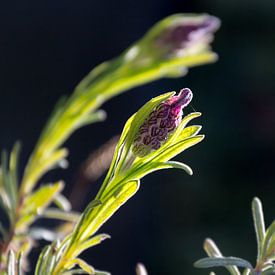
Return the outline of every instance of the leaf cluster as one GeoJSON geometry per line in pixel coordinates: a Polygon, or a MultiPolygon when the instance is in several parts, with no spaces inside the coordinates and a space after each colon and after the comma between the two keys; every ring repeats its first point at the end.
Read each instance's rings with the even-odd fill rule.
{"type": "Polygon", "coordinates": [[[260,274],[265,275],[275,274],[275,220],[266,230],[265,226],[264,217],[261,201],[257,198],[254,198],[252,202],[252,210],[254,225],[257,241],[257,258],[255,267],[249,262],[241,258],[233,257],[227,257],[223,256],[213,240],[207,238],[204,243],[204,249],[209,257],[201,259],[195,262],[194,266],[198,268],[206,268],[219,267],[221,266],[226,267],[230,274],[235,275],[256,275],[260,274]],[[243,273],[240,272],[239,268],[244,268],[243,273]]]}

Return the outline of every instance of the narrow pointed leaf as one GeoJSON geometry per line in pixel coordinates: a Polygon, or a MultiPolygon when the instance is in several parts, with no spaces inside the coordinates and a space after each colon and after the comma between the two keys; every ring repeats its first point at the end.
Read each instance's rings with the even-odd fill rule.
{"type": "Polygon", "coordinates": [[[105,234],[99,234],[91,238],[86,241],[85,241],[79,245],[79,249],[78,247],[80,254],[83,250],[84,251],[89,248],[95,246],[99,244],[106,239],[112,238],[109,236],[111,235],[105,234]]]}
{"type": "Polygon", "coordinates": [[[245,268],[242,274],[243,275],[250,275],[251,273],[250,274],[251,270],[247,268],[245,268]]]}
{"type": "MultiPolygon", "coordinates": [[[[209,238],[207,238],[204,242],[204,243],[203,247],[205,251],[209,257],[219,258],[223,257],[222,253],[221,252],[213,240],[209,238]]],[[[237,266],[233,265],[231,265],[226,267],[230,274],[235,275],[240,275],[240,272],[237,266]]]]}
{"type": "Polygon", "coordinates": [[[248,268],[252,270],[253,268],[251,264],[247,261],[243,259],[235,257],[219,257],[221,258],[207,257],[209,258],[204,258],[197,261],[194,264],[195,267],[200,268],[220,267],[223,266],[223,267],[227,267],[233,265],[240,267],[248,268]]]}
{"type": "Polygon", "coordinates": [[[96,210],[97,211],[92,212],[86,223],[81,226],[79,234],[81,240],[85,240],[96,232],[114,213],[129,199],[136,193],[139,187],[139,181],[134,180],[123,184],[123,186],[119,187],[116,197],[112,195],[104,201],[102,203],[96,210]]]}
{"type": "Polygon", "coordinates": [[[185,139],[193,136],[197,134],[201,128],[201,126],[192,126],[186,127],[187,124],[194,119],[201,116],[201,113],[199,112],[195,112],[189,114],[184,117],[183,118],[180,124],[177,128],[174,134],[170,137],[165,145],[165,147],[169,147],[171,144],[179,142],[185,139]]]}
{"type": "Polygon", "coordinates": [[[140,167],[136,168],[134,166],[133,171],[133,172],[126,176],[129,178],[138,180],[142,178],[147,175],[159,170],[165,169],[169,169],[173,168],[180,169],[184,170],[187,174],[192,175],[193,173],[192,169],[187,165],[183,163],[175,161],[169,161],[165,162],[151,162],[147,164],[147,163],[140,167]]]}
{"type": "Polygon", "coordinates": [[[119,160],[121,159],[121,155],[124,147],[125,142],[129,129],[134,118],[134,115],[132,115],[126,122],[119,140],[117,145],[116,146],[114,154],[110,167],[103,183],[97,195],[97,198],[101,197],[104,191],[110,180],[113,176],[114,172],[119,160]]]}
{"type": "Polygon", "coordinates": [[[35,240],[45,240],[49,242],[51,242],[57,239],[58,238],[58,234],[55,232],[51,230],[43,228],[37,227],[32,227],[29,231],[29,233],[28,233],[31,238],[35,240]]]}
{"type": "Polygon", "coordinates": [[[18,256],[17,263],[17,272],[18,274],[16,275],[23,275],[23,265],[22,267],[23,263],[22,265],[23,258],[23,254],[21,251],[18,256]]]}
{"type": "Polygon", "coordinates": [[[96,270],[95,270],[95,275],[110,275],[112,274],[106,271],[96,270]]]}
{"type": "Polygon", "coordinates": [[[77,127],[79,128],[93,123],[100,122],[104,121],[105,120],[107,115],[105,111],[103,110],[99,110],[95,112],[93,112],[89,115],[83,117],[83,119],[79,121],[77,127]]]}
{"type": "Polygon", "coordinates": [[[84,271],[89,274],[90,274],[94,275],[95,273],[94,268],[88,264],[83,260],[78,258],[70,260],[66,263],[66,264],[65,268],[67,269],[71,269],[77,265],[84,271]]]}
{"type": "Polygon", "coordinates": [[[184,140],[188,138],[196,136],[200,131],[202,127],[203,126],[197,125],[191,125],[193,126],[189,126],[185,128],[184,128],[178,136],[177,138],[177,142],[180,141],[184,140]]]}
{"type": "Polygon", "coordinates": [[[80,216],[80,213],[73,211],[66,212],[55,208],[48,208],[42,212],[39,216],[39,217],[44,218],[61,220],[75,223],[79,220],[80,216]]]}
{"type": "Polygon", "coordinates": [[[266,270],[261,273],[263,275],[274,275],[275,273],[275,267],[271,268],[270,268],[266,270]]]}
{"type": "Polygon", "coordinates": [[[62,190],[64,186],[63,182],[60,182],[62,181],[52,184],[45,185],[41,187],[32,194],[29,195],[24,202],[24,205],[23,205],[20,219],[18,220],[16,228],[18,229],[22,226],[25,227],[31,223],[32,223],[36,216],[37,216],[42,213],[43,213],[44,209],[52,202],[57,194],[62,190]]]}
{"type": "Polygon", "coordinates": [[[136,267],[136,275],[148,275],[147,271],[145,267],[142,263],[138,263],[136,267]]]}
{"type": "Polygon", "coordinates": [[[3,183],[4,191],[6,195],[5,202],[6,208],[8,208],[10,212],[11,213],[8,213],[12,223],[13,220],[13,217],[15,212],[16,202],[16,196],[17,198],[16,190],[16,186],[15,186],[8,169],[8,155],[6,151],[4,150],[1,155],[1,161],[2,179],[3,183]]]}
{"type": "Polygon", "coordinates": [[[11,182],[12,180],[16,193],[16,197],[17,195],[17,191],[18,177],[17,172],[18,174],[18,166],[19,156],[21,148],[21,145],[18,141],[14,146],[12,151],[10,155],[9,168],[11,176],[11,182]]]}
{"type": "Polygon", "coordinates": [[[262,244],[265,237],[265,225],[263,211],[261,202],[258,198],[254,198],[252,202],[252,210],[254,225],[255,230],[256,234],[258,250],[257,259],[260,260],[262,256],[263,250],[262,244]]]}
{"type": "Polygon", "coordinates": [[[53,202],[56,206],[62,210],[66,211],[70,211],[71,209],[71,204],[67,198],[63,195],[60,193],[56,195],[53,201],[53,202]]]}
{"type": "Polygon", "coordinates": [[[190,147],[195,145],[200,142],[204,139],[204,136],[202,135],[197,135],[199,136],[192,137],[179,142],[167,148],[154,158],[154,161],[163,161],[163,162],[167,161],[171,159],[182,152],[190,147]]]}
{"type": "Polygon", "coordinates": [[[44,154],[44,152],[48,152],[48,155],[43,157],[43,158],[38,160],[34,160],[31,162],[31,166],[27,166],[25,172],[21,188],[21,193],[26,194],[30,192],[37,181],[41,178],[43,174],[54,168],[61,162],[65,159],[68,154],[68,150],[64,148],[53,152],[52,153],[47,150],[43,148],[41,148],[41,154],[45,155],[44,154]]]}
{"type": "Polygon", "coordinates": [[[266,232],[266,234],[264,240],[263,251],[263,255],[264,257],[268,257],[268,251],[272,249],[274,250],[274,255],[275,253],[275,221],[273,221],[271,225],[268,228],[266,232]]]}
{"type": "Polygon", "coordinates": [[[16,275],[17,271],[16,273],[16,261],[14,252],[11,249],[8,254],[7,264],[8,268],[7,267],[8,273],[8,275],[16,275]]]}

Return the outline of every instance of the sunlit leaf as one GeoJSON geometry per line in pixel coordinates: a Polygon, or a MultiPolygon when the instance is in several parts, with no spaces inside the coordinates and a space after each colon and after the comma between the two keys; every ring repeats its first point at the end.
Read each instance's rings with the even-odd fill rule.
{"type": "Polygon", "coordinates": [[[194,145],[200,142],[204,139],[204,135],[197,135],[199,136],[192,137],[179,142],[167,148],[154,158],[154,161],[167,161],[171,159],[185,150],[194,145]]]}
{"type": "Polygon", "coordinates": [[[103,225],[105,221],[109,219],[109,217],[115,213],[122,205],[136,193],[139,187],[139,181],[134,180],[123,184],[121,187],[117,187],[117,189],[110,193],[111,195],[105,199],[99,207],[94,212],[91,212],[91,217],[88,217],[87,222],[83,224],[78,233],[80,236],[80,240],[84,240],[95,233],[99,227],[103,225]],[[116,192],[116,196],[112,195],[116,192]]]}
{"type": "Polygon", "coordinates": [[[60,193],[56,195],[53,201],[53,202],[56,206],[62,210],[66,211],[70,211],[71,209],[71,204],[67,198],[63,195],[60,193]]]}
{"type": "Polygon", "coordinates": [[[99,234],[87,240],[80,244],[78,249],[80,253],[85,250],[89,248],[99,244],[106,239],[111,238],[110,235],[106,234],[99,234]]]}
{"type": "Polygon", "coordinates": [[[21,189],[21,193],[26,194],[30,192],[32,190],[34,183],[36,183],[46,171],[48,171],[53,168],[59,163],[64,160],[68,153],[67,149],[64,148],[53,152],[51,152],[46,148],[40,148],[41,152],[40,154],[45,154],[46,151],[48,153],[47,154],[44,158],[35,160],[29,164],[26,168],[24,177],[22,183],[21,189]]]}
{"type": "Polygon", "coordinates": [[[65,266],[66,269],[71,269],[75,267],[77,265],[84,271],[88,274],[90,274],[94,275],[95,273],[95,271],[93,267],[88,264],[83,260],[78,258],[75,258],[77,259],[73,259],[68,261],[67,262],[65,266]]]}
{"type": "Polygon", "coordinates": [[[7,267],[8,275],[16,275],[17,271],[16,273],[16,261],[14,252],[11,249],[8,254],[7,267]]]}
{"type": "Polygon", "coordinates": [[[22,210],[20,218],[17,222],[16,227],[19,231],[21,227],[24,228],[28,225],[33,222],[36,217],[37,216],[42,213],[43,213],[44,209],[52,202],[57,194],[62,190],[64,186],[63,182],[59,181],[59,182],[52,184],[45,185],[41,187],[33,193],[26,197],[22,210]]]}
{"type": "Polygon", "coordinates": [[[264,241],[263,248],[263,256],[267,258],[269,256],[275,256],[275,221],[273,221],[271,225],[268,228],[266,232],[266,233],[263,243],[264,241]],[[269,255],[270,251],[274,250],[273,255],[269,255]]]}
{"type": "Polygon", "coordinates": [[[58,238],[58,234],[55,232],[51,230],[39,227],[32,227],[29,232],[29,235],[32,239],[36,240],[40,240],[53,241],[57,239],[58,238]]]}
{"type": "Polygon", "coordinates": [[[79,220],[80,217],[80,213],[73,211],[64,211],[54,208],[48,208],[42,212],[39,216],[40,217],[44,218],[61,220],[75,223],[79,220]]]}
{"type": "Polygon", "coordinates": [[[128,175],[127,174],[127,178],[135,179],[138,180],[149,174],[159,170],[166,169],[176,168],[177,169],[181,169],[188,173],[190,175],[194,174],[193,173],[192,169],[187,165],[183,163],[174,161],[169,161],[165,162],[151,162],[138,168],[133,169],[134,171],[128,175]]]}

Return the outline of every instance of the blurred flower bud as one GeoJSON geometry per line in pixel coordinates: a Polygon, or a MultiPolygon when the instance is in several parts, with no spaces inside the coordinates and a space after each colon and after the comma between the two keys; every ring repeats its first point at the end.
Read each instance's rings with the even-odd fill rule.
{"type": "Polygon", "coordinates": [[[133,73],[139,71],[142,73],[146,70],[151,72],[145,76],[151,79],[156,79],[163,76],[170,77],[179,77],[186,74],[189,67],[213,62],[217,60],[217,55],[211,49],[210,45],[214,36],[214,32],[220,27],[220,20],[216,17],[205,14],[176,14],[168,17],[154,25],[145,35],[145,36],[126,50],[123,56],[123,62],[128,65],[127,70],[131,69],[133,73]]]}
{"type": "Polygon", "coordinates": [[[160,32],[155,34],[155,39],[154,39],[156,50],[158,50],[167,57],[180,57],[184,56],[188,54],[195,54],[200,52],[206,49],[213,40],[213,33],[219,28],[220,24],[219,19],[213,16],[207,15],[196,16],[192,15],[185,15],[187,16],[179,15],[175,15],[167,18],[167,24],[160,32]]]}
{"type": "Polygon", "coordinates": [[[159,149],[161,146],[175,130],[181,122],[183,113],[182,109],[190,103],[192,99],[193,95],[191,90],[187,88],[181,90],[179,94],[168,99],[157,106],[148,116],[140,127],[134,139],[134,143],[132,149],[134,154],[139,157],[144,157],[152,151],[159,149]]]}

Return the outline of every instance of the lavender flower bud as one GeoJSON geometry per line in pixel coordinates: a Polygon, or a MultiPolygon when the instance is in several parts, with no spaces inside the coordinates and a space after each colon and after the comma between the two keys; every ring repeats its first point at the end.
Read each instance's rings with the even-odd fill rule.
{"type": "Polygon", "coordinates": [[[170,24],[159,33],[155,38],[155,47],[159,50],[169,58],[175,56],[179,57],[184,56],[191,53],[193,54],[198,52],[208,47],[208,45],[213,39],[213,33],[219,28],[220,24],[219,19],[213,16],[205,15],[200,16],[187,16],[177,17],[173,20],[171,20],[170,24]]]}
{"type": "Polygon", "coordinates": [[[174,96],[163,102],[152,111],[140,127],[134,141],[133,145],[132,150],[135,155],[139,157],[143,157],[155,150],[159,149],[162,145],[169,137],[173,133],[180,123],[182,119],[183,114],[182,109],[190,103],[192,99],[193,95],[191,90],[187,88],[183,88],[178,95],[174,96]]]}

